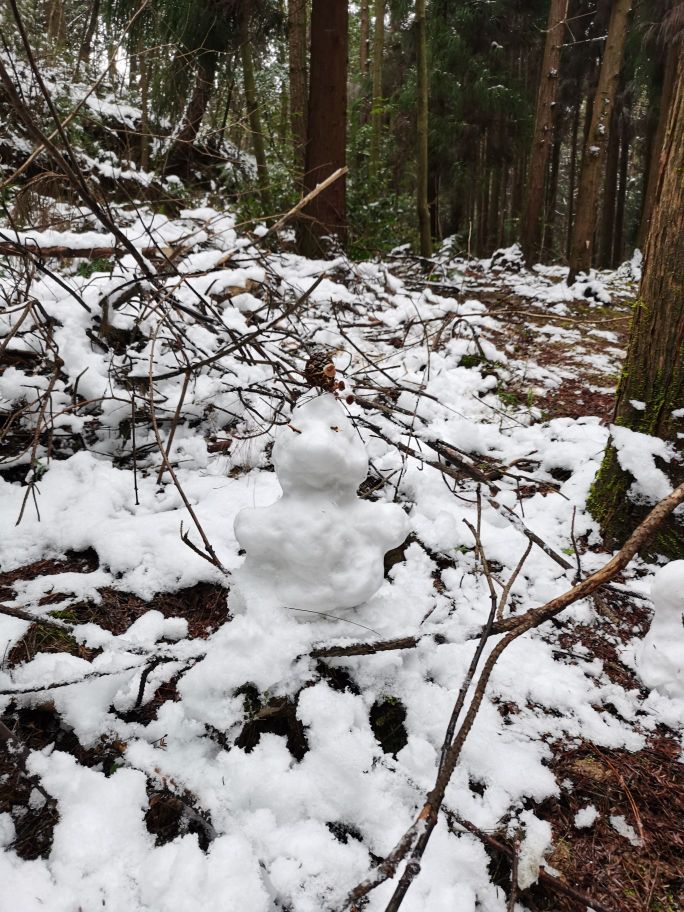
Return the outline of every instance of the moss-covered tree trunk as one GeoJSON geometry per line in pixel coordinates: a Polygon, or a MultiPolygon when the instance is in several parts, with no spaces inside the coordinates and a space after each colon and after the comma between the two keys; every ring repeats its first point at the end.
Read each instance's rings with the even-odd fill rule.
{"type": "MultiPolygon", "coordinates": [[[[677,453],[677,458],[662,466],[674,487],[684,481],[684,48],[680,44],[677,78],[661,155],[661,168],[646,246],[643,279],[633,318],[626,363],[619,386],[614,418],[616,424],[668,440],[677,453]]],[[[612,547],[621,545],[650,507],[633,503],[627,493],[633,481],[632,476],[620,466],[615,449],[609,444],[590,497],[590,510],[599,523],[607,544],[612,547]]],[[[653,551],[675,559],[684,557],[684,515],[672,515],[651,546],[653,551]]]]}

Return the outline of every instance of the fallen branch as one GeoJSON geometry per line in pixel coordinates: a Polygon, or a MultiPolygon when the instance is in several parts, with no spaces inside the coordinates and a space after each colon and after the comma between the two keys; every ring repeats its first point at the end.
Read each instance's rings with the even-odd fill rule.
{"type": "MultiPolygon", "coordinates": [[[[584,909],[591,909],[595,912],[614,912],[593,898],[588,896],[557,877],[550,875],[542,866],[539,871],[539,882],[547,886],[552,890],[565,896],[580,904],[584,909]]],[[[515,857],[515,851],[504,842],[486,833],[473,824],[450,811],[445,809],[445,813],[451,831],[457,833],[456,826],[460,827],[474,835],[486,845],[494,849],[509,858],[513,864],[515,857]]]]}
{"type": "Polygon", "coordinates": [[[466,715],[439,767],[434,787],[429,792],[415,822],[406,832],[398,844],[403,850],[402,858],[396,859],[397,848],[392,854],[392,863],[387,874],[382,861],[375,870],[374,875],[352,888],[342,908],[349,909],[380,884],[393,877],[399,862],[409,855],[408,861],[392,897],[386,908],[386,912],[397,912],[411,884],[420,871],[422,858],[438,820],[445,793],[480,708],[493,670],[500,656],[515,639],[557,615],[571,604],[591,594],[622,570],[661,526],[665,520],[684,500],[684,483],[659,502],[632,534],[620,551],[602,568],[545,605],[527,612],[522,616],[507,619],[493,626],[493,632],[509,631],[495,646],[489,655],[480,674],[466,715]],[[416,829],[420,822],[420,834],[416,829]]]}

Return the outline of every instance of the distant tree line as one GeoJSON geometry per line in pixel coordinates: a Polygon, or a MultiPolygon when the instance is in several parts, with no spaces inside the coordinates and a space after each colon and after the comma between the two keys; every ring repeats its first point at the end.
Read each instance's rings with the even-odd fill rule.
{"type": "MultiPolygon", "coordinates": [[[[109,66],[109,89],[142,111],[128,153],[137,164],[194,179],[208,160],[221,159],[227,141],[254,156],[255,176],[252,214],[270,217],[345,163],[350,171],[314,200],[300,221],[299,244],[309,253],[319,247],[321,237],[331,235],[365,255],[412,238],[424,257],[447,237],[457,251],[482,256],[520,239],[527,261],[560,261],[570,264],[571,277],[592,266],[615,267],[637,245],[644,246],[656,191],[667,117],[674,98],[677,40],[684,18],[682,0],[323,0],[10,0],[17,3],[43,56],[87,81],[109,66]]],[[[11,11],[3,12],[5,41],[12,41],[11,11]]]]}

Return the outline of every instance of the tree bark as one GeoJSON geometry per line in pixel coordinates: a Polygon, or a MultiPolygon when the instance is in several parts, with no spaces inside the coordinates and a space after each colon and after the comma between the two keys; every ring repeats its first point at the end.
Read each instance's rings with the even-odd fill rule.
{"type": "Polygon", "coordinates": [[[624,227],[629,165],[629,156],[631,137],[631,126],[628,109],[626,106],[622,113],[620,127],[621,136],[619,162],[619,185],[617,194],[613,240],[610,263],[611,268],[616,268],[622,261],[624,242],[624,227]]]}
{"type": "Polygon", "coordinates": [[[648,170],[648,177],[643,201],[638,240],[638,246],[643,249],[648,233],[655,195],[661,168],[661,154],[670,107],[672,102],[677,64],[677,57],[680,50],[677,45],[668,45],[666,52],[662,88],[661,92],[657,127],[650,150],[650,162],[648,170]]]}
{"type": "MultiPolygon", "coordinates": [[[[655,202],[646,245],[643,278],[633,317],[626,362],[618,388],[614,417],[615,424],[662,438],[670,443],[678,456],[661,466],[674,488],[684,481],[684,268],[684,100],[684,55],[680,44],[677,78],[662,150],[662,168],[655,194],[655,202]]],[[[608,547],[623,543],[647,511],[647,507],[632,500],[628,493],[633,480],[631,474],[620,466],[615,448],[609,444],[589,500],[590,510],[599,523],[608,547]]],[[[684,555],[684,515],[672,515],[655,540],[652,550],[673,559],[684,555]]]]}
{"type": "Polygon", "coordinates": [[[141,169],[145,171],[149,170],[150,156],[149,113],[149,70],[143,41],[141,40],[138,45],[139,51],[140,90],[141,110],[140,135],[140,163],[141,169]]]}
{"type": "Polygon", "coordinates": [[[360,4],[359,37],[359,74],[364,81],[368,76],[369,70],[369,58],[368,54],[369,34],[369,0],[361,0],[360,4]]]}
{"type": "Polygon", "coordinates": [[[167,168],[180,166],[187,167],[191,153],[191,148],[194,144],[213,91],[213,86],[216,67],[216,55],[207,53],[198,60],[195,82],[192,94],[183,116],[182,124],[172,143],[167,155],[167,168]]]}
{"type": "Polygon", "coordinates": [[[93,43],[99,17],[100,5],[100,0],[93,0],[87,26],[79,50],[79,62],[88,64],[91,56],[93,43]]]}
{"type": "Polygon", "coordinates": [[[618,185],[618,175],[620,152],[619,118],[616,105],[612,109],[610,133],[607,150],[601,218],[599,260],[600,265],[605,268],[610,268],[612,257],[615,222],[615,216],[618,185]]]}
{"type": "Polygon", "coordinates": [[[563,135],[563,117],[559,113],[554,119],[554,135],[546,197],[544,225],[542,244],[544,259],[553,259],[554,256],[557,200],[560,165],[560,158],[563,135]]]}
{"type": "Polygon", "coordinates": [[[575,222],[573,230],[569,267],[568,284],[572,283],[580,271],[588,272],[593,262],[594,238],[597,224],[600,182],[610,130],[611,114],[617,90],[628,28],[628,19],[632,0],[614,0],[612,7],[597,89],[592,110],[591,122],[582,160],[575,222]]]}
{"type": "Polygon", "coordinates": [[[416,0],[415,12],[417,35],[417,207],[419,227],[421,256],[429,258],[432,254],[432,243],[428,194],[428,169],[429,165],[428,150],[428,100],[427,33],[426,6],[425,0],[416,0]]]}
{"type": "Polygon", "coordinates": [[[383,68],[385,0],[375,0],[374,9],[375,13],[374,22],[372,74],[371,129],[369,172],[372,178],[377,177],[380,159],[380,153],[383,119],[383,88],[382,84],[383,68]]]}
{"type": "Polygon", "coordinates": [[[301,183],[304,169],[306,138],[307,69],[307,7],[306,0],[288,0],[288,39],[290,95],[290,117],[292,137],[294,170],[297,183],[301,183]]]}
{"type": "Polygon", "coordinates": [[[551,0],[537,102],[534,131],[530,154],[528,183],[521,229],[521,244],[525,260],[530,264],[538,259],[541,254],[542,227],[541,221],[544,205],[545,182],[553,140],[554,109],[558,89],[561,48],[567,20],[568,0],[551,0]]]}
{"type": "MultiPolygon", "coordinates": [[[[346,163],[348,12],[347,0],[313,0],[311,16],[310,71],[304,184],[306,192],[314,189],[316,185],[346,163]]],[[[346,208],[346,178],[342,177],[322,192],[303,210],[298,233],[298,246],[301,253],[307,256],[316,256],[326,253],[323,238],[333,235],[344,245],[347,237],[346,208]]]]}
{"type": "Polygon", "coordinates": [[[570,152],[568,196],[567,224],[566,241],[566,258],[569,260],[572,235],[572,229],[574,218],[575,195],[577,162],[577,150],[580,116],[580,105],[578,100],[573,117],[573,122],[570,152]]]}
{"type": "Polygon", "coordinates": [[[254,70],[251,40],[248,33],[248,13],[243,17],[242,30],[242,37],[240,50],[243,72],[244,91],[251,136],[252,146],[257,168],[257,181],[262,208],[265,215],[272,215],[272,207],[268,170],[265,149],[254,70]]]}

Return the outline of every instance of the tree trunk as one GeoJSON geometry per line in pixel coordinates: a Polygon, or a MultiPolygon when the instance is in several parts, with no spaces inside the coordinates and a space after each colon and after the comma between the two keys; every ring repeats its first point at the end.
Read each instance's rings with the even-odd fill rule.
{"type": "Polygon", "coordinates": [[[563,122],[562,115],[558,114],[555,118],[553,147],[551,157],[548,185],[546,197],[544,226],[542,247],[545,259],[549,260],[554,258],[557,199],[560,165],[560,158],[563,136],[563,122]]]}
{"type": "Polygon", "coordinates": [[[622,261],[624,242],[624,230],[625,208],[628,180],[629,156],[631,133],[631,127],[628,107],[622,113],[620,126],[621,138],[619,162],[619,186],[616,205],[613,244],[611,252],[610,266],[615,269],[622,261]]]}
{"type": "Polygon", "coordinates": [[[577,160],[577,150],[580,116],[580,108],[579,101],[574,111],[570,152],[568,198],[567,222],[566,245],[566,258],[569,259],[574,217],[575,195],[577,160]]]}
{"type": "Polygon", "coordinates": [[[384,42],[384,27],[385,5],[384,0],[375,0],[374,8],[375,12],[374,25],[372,71],[371,131],[369,170],[371,178],[377,177],[380,160],[380,153],[383,118],[383,104],[382,85],[384,42]]]}
{"type": "Polygon", "coordinates": [[[93,0],[87,26],[79,50],[79,63],[89,64],[94,38],[98,23],[100,7],[100,0],[93,0]]]}
{"type": "Polygon", "coordinates": [[[572,283],[580,271],[588,272],[592,264],[594,241],[598,215],[598,200],[602,170],[610,131],[611,114],[618,85],[628,27],[628,18],[632,0],[614,0],[612,7],[597,89],[592,110],[591,122],[582,160],[577,207],[570,254],[568,284],[572,283]]]}
{"type": "Polygon", "coordinates": [[[167,167],[187,167],[191,154],[191,148],[194,144],[205,113],[212,95],[216,63],[216,55],[207,53],[198,60],[195,82],[192,94],[183,116],[182,124],[172,143],[167,155],[167,167]]]}
{"type": "MultiPolygon", "coordinates": [[[[304,181],[306,191],[314,189],[316,185],[346,163],[347,72],[348,28],[348,0],[313,0],[311,17],[310,72],[307,129],[306,162],[304,181]]],[[[308,256],[316,256],[325,253],[324,237],[334,235],[342,244],[346,243],[347,232],[346,215],[346,182],[343,176],[313,199],[303,211],[299,226],[298,243],[301,254],[308,256]]]]}
{"type": "Polygon", "coordinates": [[[670,106],[673,98],[677,59],[680,49],[676,44],[667,46],[665,61],[657,127],[649,153],[650,161],[648,172],[648,177],[644,197],[638,239],[638,246],[643,250],[648,232],[654,201],[655,193],[661,168],[661,155],[670,106]]]}
{"type": "Polygon", "coordinates": [[[266,216],[272,214],[272,206],[269,183],[269,178],[259,106],[254,71],[251,40],[248,34],[248,17],[244,16],[242,28],[242,38],[240,50],[243,72],[244,91],[254,156],[256,161],[257,173],[257,180],[263,212],[266,216]]]}
{"type": "Polygon", "coordinates": [[[60,49],[65,46],[67,37],[66,18],[64,4],[64,0],[51,0],[48,10],[47,33],[52,44],[60,49]]]}
{"type": "Polygon", "coordinates": [[[368,77],[369,69],[368,44],[369,44],[369,0],[361,0],[359,18],[359,73],[363,81],[368,77]]]}
{"type": "Polygon", "coordinates": [[[619,122],[617,109],[615,105],[612,110],[610,133],[607,150],[600,232],[599,264],[605,268],[610,268],[612,257],[615,222],[615,215],[618,185],[618,176],[620,145],[619,122]]]}
{"type": "Polygon", "coordinates": [[[138,45],[140,54],[139,59],[140,83],[141,114],[140,131],[140,163],[141,169],[145,171],[149,170],[150,156],[149,113],[149,71],[145,53],[144,42],[141,40],[138,45]]]}
{"type": "Polygon", "coordinates": [[[306,136],[307,67],[306,57],[307,51],[307,7],[306,0],[288,0],[288,35],[290,98],[290,117],[292,137],[294,170],[297,183],[301,183],[304,167],[306,136]]]}
{"type": "Polygon", "coordinates": [[[524,213],[521,228],[521,245],[525,259],[530,264],[538,259],[541,254],[541,243],[542,233],[541,220],[544,204],[545,182],[553,137],[554,109],[559,82],[559,68],[569,0],[552,0],[549,13],[544,52],[537,102],[534,131],[530,154],[528,179],[524,213]]]}
{"type": "MultiPolygon", "coordinates": [[[[670,443],[678,457],[660,465],[673,487],[684,482],[684,264],[684,107],[684,54],[679,53],[678,76],[662,149],[662,168],[655,194],[655,202],[646,247],[642,283],[632,322],[626,363],[619,383],[614,419],[616,425],[662,438],[670,443]]],[[[620,546],[647,512],[648,505],[635,503],[628,494],[633,480],[631,473],[621,467],[614,447],[609,444],[588,503],[609,547],[620,546]]],[[[674,514],[651,545],[652,551],[674,559],[684,555],[684,517],[674,514]]]]}
{"type": "Polygon", "coordinates": [[[417,202],[420,242],[420,252],[422,257],[432,257],[432,243],[428,197],[428,107],[427,26],[425,0],[416,0],[415,13],[417,37],[417,202]]]}

